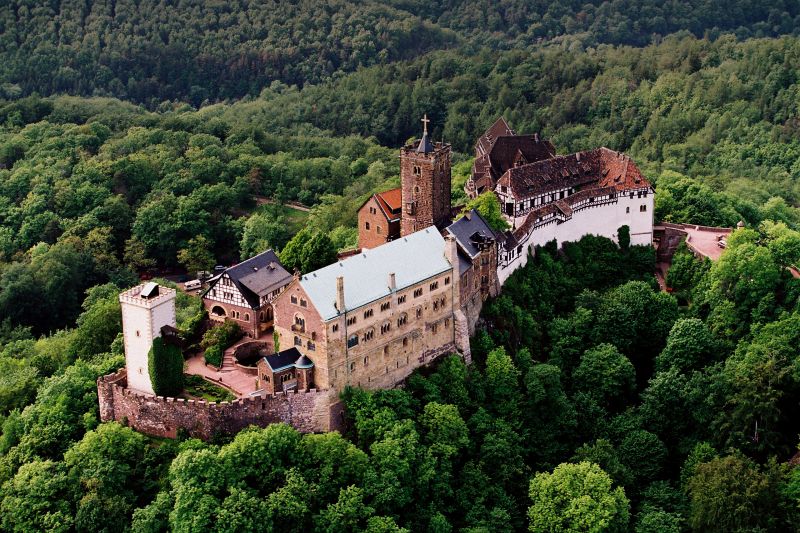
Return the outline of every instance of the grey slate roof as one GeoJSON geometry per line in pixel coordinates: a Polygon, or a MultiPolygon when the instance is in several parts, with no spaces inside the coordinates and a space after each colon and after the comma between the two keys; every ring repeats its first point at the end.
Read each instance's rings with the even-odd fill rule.
{"type": "Polygon", "coordinates": [[[424,153],[426,154],[434,151],[434,147],[433,143],[430,140],[427,133],[425,133],[419,143],[416,150],[419,153],[424,153]]]}
{"type": "Polygon", "coordinates": [[[458,253],[459,271],[459,275],[461,276],[472,267],[472,261],[464,253],[464,252],[459,249],[458,253]]]}
{"type": "Polygon", "coordinates": [[[340,314],[335,307],[336,295],[336,279],[341,275],[344,279],[345,310],[351,310],[391,294],[388,285],[389,273],[395,273],[396,289],[400,290],[436,275],[452,270],[451,266],[445,255],[445,240],[435,228],[430,227],[350,257],[301,277],[300,283],[324,322],[340,314]]]}
{"type": "MultiPolygon", "coordinates": [[[[222,274],[227,274],[249,304],[251,308],[256,309],[260,306],[260,298],[289,283],[293,276],[284,269],[274,251],[270,249],[225,270],[222,274]]],[[[214,286],[221,275],[209,285],[209,289],[214,286]]]]}
{"type": "Polygon", "coordinates": [[[461,249],[473,259],[479,252],[478,243],[482,240],[498,240],[498,236],[476,209],[472,209],[468,216],[464,216],[453,223],[445,229],[455,237],[461,249]]]}
{"type": "Polygon", "coordinates": [[[314,365],[311,361],[299,352],[297,348],[293,347],[278,353],[265,356],[264,359],[272,370],[274,372],[296,366],[296,363],[302,360],[303,364],[302,368],[307,368],[314,365]]]}

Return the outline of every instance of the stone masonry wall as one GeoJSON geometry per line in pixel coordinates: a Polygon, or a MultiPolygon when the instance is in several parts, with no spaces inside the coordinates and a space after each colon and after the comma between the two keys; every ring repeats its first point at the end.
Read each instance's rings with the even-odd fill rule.
{"type": "Polygon", "coordinates": [[[386,218],[374,195],[364,204],[358,212],[358,223],[359,233],[358,246],[362,249],[371,249],[386,243],[388,237],[391,233],[393,228],[398,226],[398,223],[390,223],[386,218]]]}
{"type": "Polygon", "coordinates": [[[218,433],[233,434],[251,425],[263,427],[273,423],[284,422],[304,433],[313,433],[336,430],[341,427],[341,405],[330,391],[312,389],[307,392],[280,393],[251,398],[238,399],[231,402],[212,402],[167,398],[142,394],[128,389],[126,371],[122,369],[116,373],[100,377],[97,382],[101,421],[105,422],[113,420],[124,423],[139,432],[154,436],[175,438],[179,429],[183,429],[191,436],[206,440],[218,433]]]}

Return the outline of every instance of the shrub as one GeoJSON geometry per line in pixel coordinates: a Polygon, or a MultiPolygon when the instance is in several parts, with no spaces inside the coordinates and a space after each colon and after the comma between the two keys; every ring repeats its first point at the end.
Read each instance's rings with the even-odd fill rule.
{"type": "Polygon", "coordinates": [[[220,367],[222,363],[223,354],[223,350],[220,345],[216,344],[210,347],[206,350],[204,355],[206,363],[213,365],[213,366],[220,367]]]}
{"type": "Polygon", "coordinates": [[[205,333],[201,342],[201,346],[205,349],[205,359],[206,363],[219,367],[222,363],[223,355],[224,350],[236,342],[242,335],[240,327],[235,323],[231,321],[226,321],[221,325],[217,326],[210,329],[205,333]]]}
{"type": "Polygon", "coordinates": [[[162,337],[158,337],[153,340],[153,344],[148,355],[148,361],[149,373],[154,391],[157,395],[175,397],[183,391],[184,381],[183,366],[184,362],[182,354],[179,348],[173,345],[166,343],[162,337]]]}
{"type": "Polygon", "coordinates": [[[189,318],[184,325],[184,327],[181,332],[182,335],[187,341],[192,343],[197,342],[197,339],[202,331],[202,327],[207,317],[207,311],[203,306],[201,302],[196,313],[189,318]]]}

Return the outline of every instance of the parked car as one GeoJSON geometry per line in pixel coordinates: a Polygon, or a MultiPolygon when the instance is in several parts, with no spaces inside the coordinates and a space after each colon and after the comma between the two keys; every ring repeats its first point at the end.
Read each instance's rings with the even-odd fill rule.
{"type": "Polygon", "coordinates": [[[200,280],[194,279],[196,280],[193,280],[187,281],[184,285],[185,290],[190,291],[194,290],[199,289],[201,288],[202,284],[200,280]]]}

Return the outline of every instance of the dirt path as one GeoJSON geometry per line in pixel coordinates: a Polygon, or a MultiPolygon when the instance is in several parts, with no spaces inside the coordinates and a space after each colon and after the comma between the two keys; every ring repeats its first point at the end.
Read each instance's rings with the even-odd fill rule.
{"type": "MultiPolygon", "coordinates": [[[[282,204],[293,209],[305,212],[311,212],[309,207],[297,202],[289,201],[282,204]]],[[[257,204],[258,205],[275,204],[276,201],[267,197],[258,195],[254,195],[253,197],[257,204]]]]}

